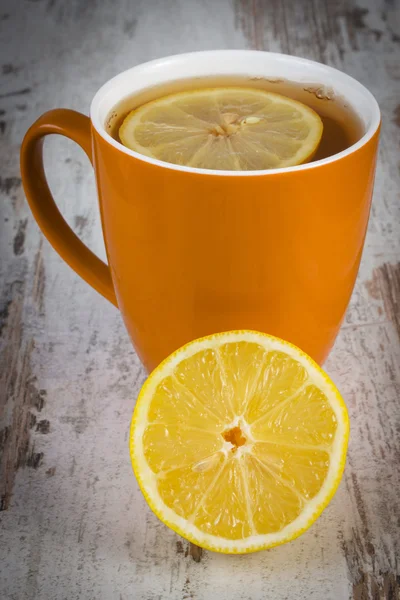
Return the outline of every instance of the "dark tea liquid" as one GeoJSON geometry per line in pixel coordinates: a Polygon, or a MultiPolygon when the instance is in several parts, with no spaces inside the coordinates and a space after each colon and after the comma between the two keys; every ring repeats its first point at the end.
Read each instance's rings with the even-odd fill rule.
{"type": "Polygon", "coordinates": [[[280,94],[301,102],[316,111],[322,119],[324,127],[321,141],[313,161],[319,160],[336,154],[348,148],[358,141],[364,133],[363,124],[353,109],[344,98],[336,94],[334,89],[315,83],[301,84],[285,80],[258,77],[232,76],[194,78],[174,81],[147,89],[126,98],[116,105],[107,117],[105,125],[106,131],[115,139],[120,142],[118,131],[124,119],[130,111],[152,100],[183,91],[222,87],[235,87],[256,88],[280,94]]]}

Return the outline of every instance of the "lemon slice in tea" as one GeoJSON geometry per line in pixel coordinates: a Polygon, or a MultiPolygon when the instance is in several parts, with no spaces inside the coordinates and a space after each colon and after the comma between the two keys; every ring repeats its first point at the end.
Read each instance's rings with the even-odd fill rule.
{"type": "Polygon", "coordinates": [[[205,548],[225,553],[246,553],[271,547],[295,539],[317,519],[336,491],[344,468],[349,432],[349,422],[346,407],[338,391],[325,373],[306,355],[293,345],[268,335],[249,331],[236,331],[210,336],[188,344],[166,359],[150,376],[141,391],[133,416],[130,437],[131,458],[138,482],[151,508],[162,521],[185,538],[205,548]]]}
{"type": "Polygon", "coordinates": [[[120,140],[127,147],[144,155],[170,163],[205,169],[241,171],[246,170],[260,170],[286,167],[300,164],[310,160],[316,151],[322,135],[323,125],[318,114],[302,103],[280,95],[257,89],[239,88],[215,88],[178,93],[157,99],[130,112],[119,129],[120,140]]]}

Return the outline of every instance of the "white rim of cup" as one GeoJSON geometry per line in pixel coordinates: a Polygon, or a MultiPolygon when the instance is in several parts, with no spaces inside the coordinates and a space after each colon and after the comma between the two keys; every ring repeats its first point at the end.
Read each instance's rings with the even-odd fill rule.
{"type": "Polygon", "coordinates": [[[381,118],[379,106],[373,94],[357,80],[337,69],[308,59],[284,54],[249,50],[210,50],[173,55],[167,57],[146,62],[119,73],[103,85],[97,92],[92,101],[90,109],[90,117],[94,128],[105,141],[120,151],[139,160],[164,169],[204,175],[237,177],[256,176],[262,176],[303,171],[320,167],[338,161],[355,152],[366,144],[374,135],[380,126],[381,118]],[[320,160],[295,166],[264,170],[238,171],[203,169],[173,164],[143,155],[126,147],[116,140],[107,132],[99,114],[99,109],[102,102],[112,89],[130,74],[134,75],[155,67],[168,67],[175,61],[189,60],[200,55],[209,60],[216,54],[225,54],[227,59],[229,55],[246,54],[250,59],[252,55],[266,55],[270,58],[280,60],[285,59],[306,67],[316,66],[337,77],[362,94],[370,105],[371,117],[369,125],[364,134],[355,144],[336,154],[320,160]]]}

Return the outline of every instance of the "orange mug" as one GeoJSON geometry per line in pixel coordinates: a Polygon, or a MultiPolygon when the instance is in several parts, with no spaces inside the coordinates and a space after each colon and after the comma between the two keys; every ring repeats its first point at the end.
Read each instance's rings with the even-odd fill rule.
{"type": "Polygon", "coordinates": [[[120,310],[136,350],[148,371],[185,342],[208,334],[235,329],[252,329],[273,334],[296,344],[322,364],[336,338],[355,283],[367,227],[372,194],[381,115],[373,95],[356,80],[328,66],[300,58],[271,53],[236,50],[184,54],[139,65],[114,77],[97,92],[91,104],[90,118],[66,109],[52,110],[39,118],[26,134],[21,149],[21,173],[26,196],[40,228],[60,255],[73,269],[120,310]],[[154,86],[195,77],[240,76],[282,78],[296,82],[316,81],[332,88],[352,106],[362,122],[363,132],[359,141],[342,152],[324,159],[294,167],[263,171],[238,172],[205,170],[164,163],[127,149],[107,133],[107,119],[114,107],[125,98],[154,86]],[[59,133],[77,142],[90,158],[95,170],[108,265],[102,262],[73,233],[58,210],[47,185],[43,167],[42,146],[45,135],[59,133]]]}

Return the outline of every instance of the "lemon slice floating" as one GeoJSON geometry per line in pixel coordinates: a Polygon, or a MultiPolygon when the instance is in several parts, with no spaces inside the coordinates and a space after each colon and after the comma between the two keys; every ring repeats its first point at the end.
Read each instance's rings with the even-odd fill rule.
{"type": "Polygon", "coordinates": [[[148,103],[128,114],[119,130],[120,141],[127,147],[144,155],[170,163],[205,169],[242,171],[247,170],[260,170],[286,167],[300,164],[310,160],[316,151],[322,135],[323,125],[318,113],[301,103],[280,95],[260,90],[243,88],[214,88],[173,94],[148,103]]]}
{"type": "Polygon", "coordinates": [[[151,508],[163,522],[184,537],[205,548],[225,553],[246,553],[271,547],[295,539],[317,519],[336,491],[344,468],[349,432],[348,414],[343,399],[325,373],[302,351],[288,343],[268,335],[247,331],[237,331],[207,337],[188,344],[169,357],[150,375],[139,396],[131,425],[130,444],[131,459],[138,482],[151,508]]]}

